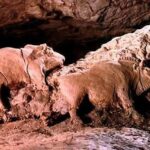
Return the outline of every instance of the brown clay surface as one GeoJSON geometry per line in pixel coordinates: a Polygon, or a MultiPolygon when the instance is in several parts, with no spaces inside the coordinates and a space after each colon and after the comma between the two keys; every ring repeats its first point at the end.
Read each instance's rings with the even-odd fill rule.
{"type": "Polygon", "coordinates": [[[40,121],[38,120],[26,120],[22,121],[12,122],[11,123],[0,125],[0,149],[11,150],[46,150],[50,149],[55,150],[68,150],[85,149],[89,150],[90,149],[113,150],[133,150],[131,149],[137,150],[142,149],[146,150],[150,149],[150,134],[144,131],[132,128],[123,128],[119,130],[114,129],[102,128],[84,128],[80,131],[72,132],[71,129],[67,128],[70,125],[66,122],[68,121],[55,125],[57,126],[49,127],[44,127],[40,121]]]}

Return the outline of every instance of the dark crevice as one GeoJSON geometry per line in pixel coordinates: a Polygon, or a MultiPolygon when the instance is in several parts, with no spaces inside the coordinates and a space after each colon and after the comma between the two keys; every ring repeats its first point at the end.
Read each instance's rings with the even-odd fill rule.
{"type": "Polygon", "coordinates": [[[6,109],[9,111],[11,108],[10,101],[11,95],[10,94],[10,90],[7,86],[3,85],[2,84],[0,93],[1,97],[1,100],[4,107],[6,109]]]}
{"type": "Polygon", "coordinates": [[[91,119],[88,115],[89,113],[94,110],[95,107],[94,106],[89,100],[88,95],[86,95],[83,100],[79,107],[79,109],[77,111],[78,116],[80,116],[80,117],[85,124],[90,123],[93,121],[91,119]]]}
{"type": "Polygon", "coordinates": [[[50,117],[47,118],[47,124],[48,126],[52,126],[57,124],[67,119],[68,117],[69,119],[69,113],[68,113],[64,115],[59,114],[61,113],[53,112],[50,117]]]}

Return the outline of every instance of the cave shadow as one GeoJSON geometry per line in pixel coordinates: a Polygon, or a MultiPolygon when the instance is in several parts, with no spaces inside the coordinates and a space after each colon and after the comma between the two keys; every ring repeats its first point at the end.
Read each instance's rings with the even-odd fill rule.
{"type": "MultiPolygon", "coordinates": [[[[139,125],[135,123],[134,120],[125,114],[126,113],[123,109],[122,107],[118,108],[115,106],[111,106],[111,105],[104,109],[96,109],[96,108],[89,100],[89,99],[88,95],[86,95],[80,105],[78,110],[77,111],[77,115],[82,121],[85,126],[97,127],[101,126],[110,127],[120,128],[124,126],[128,127],[143,128],[144,130],[143,125],[145,124],[139,125]]],[[[144,93],[140,96],[133,95],[134,99],[133,107],[138,113],[144,117],[144,124],[150,117],[150,102],[146,99],[145,94],[147,93],[144,93]]],[[[52,126],[67,120],[71,118],[70,117],[69,113],[62,115],[59,113],[53,112],[49,119],[50,120],[49,125],[50,126],[52,126]]]]}
{"type": "Polygon", "coordinates": [[[3,108],[9,111],[11,108],[10,100],[11,96],[9,87],[8,87],[3,84],[2,85],[0,91],[1,101],[3,106],[5,107],[3,108]]]}
{"type": "Polygon", "coordinates": [[[150,117],[150,102],[147,98],[146,96],[150,91],[150,90],[145,91],[142,95],[138,96],[134,96],[134,104],[135,108],[145,119],[149,119],[150,117]]]}
{"type": "Polygon", "coordinates": [[[89,99],[88,95],[85,95],[85,96],[79,107],[78,111],[77,109],[77,114],[83,122],[84,124],[88,124],[92,123],[92,118],[89,116],[87,115],[90,113],[95,109],[95,107],[89,100],[89,99]]]}
{"type": "Polygon", "coordinates": [[[144,119],[142,123],[141,121],[141,124],[136,123],[134,119],[126,114],[126,113],[122,107],[118,108],[115,106],[107,105],[109,106],[104,109],[97,109],[89,100],[88,95],[86,95],[79,108],[77,112],[78,116],[80,117],[84,124],[89,126],[96,127],[102,126],[113,127],[119,128],[124,126],[129,127],[141,128],[145,130],[149,129],[147,127],[148,123],[149,125],[150,117],[150,100],[149,102],[146,96],[150,91],[150,89],[139,96],[133,95],[134,102],[133,105],[133,109],[135,109],[144,119]]]}
{"type": "Polygon", "coordinates": [[[85,57],[86,54],[91,51],[95,51],[99,48],[100,48],[102,44],[107,42],[111,40],[113,38],[111,37],[106,37],[108,38],[103,38],[91,39],[83,42],[82,40],[82,42],[78,40],[65,40],[61,43],[53,46],[54,50],[55,50],[65,56],[66,59],[64,64],[67,65],[73,63],[74,63],[80,59],[85,57]]]}
{"type": "MultiPolygon", "coordinates": [[[[93,111],[95,107],[93,106],[89,100],[88,95],[86,95],[83,100],[79,107],[78,111],[77,109],[77,114],[81,120],[82,120],[84,124],[89,124],[93,121],[92,120],[88,115],[89,113],[93,111]]],[[[47,118],[48,124],[48,126],[52,126],[67,120],[71,118],[70,117],[69,113],[67,113],[64,115],[60,114],[62,113],[56,112],[52,112],[52,115],[51,113],[50,117],[47,118]]]]}

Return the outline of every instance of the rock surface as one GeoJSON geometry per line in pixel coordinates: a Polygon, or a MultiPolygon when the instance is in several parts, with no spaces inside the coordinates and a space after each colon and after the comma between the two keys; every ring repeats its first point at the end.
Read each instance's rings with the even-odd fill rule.
{"type": "Polygon", "coordinates": [[[81,131],[76,132],[67,131],[69,132],[64,132],[61,130],[59,130],[63,128],[66,129],[66,125],[60,126],[56,126],[52,128],[49,128],[43,127],[41,123],[37,121],[33,121],[32,120],[28,121],[23,121],[11,123],[3,125],[0,126],[0,149],[3,149],[5,146],[5,150],[14,150],[12,149],[21,150],[46,150],[50,149],[55,150],[71,150],[69,149],[77,150],[75,149],[81,150],[85,149],[89,150],[93,149],[110,150],[141,150],[139,149],[149,150],[150,148],[150,134],[142,130],[140,130],[132,128],[123,128],[119,130],[115,129],[101,128],[86,128],[81,131]]]}
{"type": "MultiPolygon", "coordinates": [[[[1,0],[0,3],[0,47],[9,46],[21,47],[27,43],[38,44],[47,42],[46,43],[59,49],[62,43],[67,43],[66,49],[68,46],[68,42],[73,48],[76,44],[86,45],[87,50],[90,50],[90,42],[97,41],[99,46],[102,43],[101,38],[106,38],[108,39],[113,36],[120,35],[133,31],[141,26],[150,23],[150,0],[77,0],[23,0],[15,0],[10,2],[9,0],[1,0]]],[[[149,131],[145,131],[132,128],[123,128],[119,130],[112,128],[113,129],[103,128],[94,128],[86,127],[76,132],[72,129],[72,124],[67,120],[50,127],[45,126],[40,120],[34,118],[30,120],[25,118],[25,120],[2,124],[0,126],[0,149],[12,150],[15,149],[21,150],[62,149],[84,149],[121,150],[137,150],[141,149],[148,150],[150,149],[150,136],[149,131]]],[[[142,62],[150,58],[150,26],[147,26],[142,29],[137,31],[134,33],[130,33],[121,37],[118,37],[103,45],[101,48],[86,55],[86,57],[54,73],[53,77],[61,75],[65,75],[72,72],[81,72],[92,67],[96,63],[102,60],[117,60],[120,58],[125,56],[135,58],[142,62]]],[[[32,113],[40,113],[41,103],[37,104],[35,100],[30,100],[30,107],[37,105],[38,112],[34,109],[32,113]]],[[[22,105],[18,110],[22,111],[17,113],[26,113],[23,109],[27,106],[25,104],[19,101],[22,105]]],[[[150,110],[149,104],[143,105],[143,111],[150,110]]],[[[49,84],[51,85],[52,74],[49,75],[49,84]]],[[[18,101],[17,96],[13,102],[15,106],[18,101]]],[[[78,53],[76,48],[74,48],[75,53],[71,51],[72,54],[78,53]]],[[[121,116],[116,116],[112,114],[117,120],[121,116]]],[[[31,95],[37,93],[34,90],[31,95]]],[[[143,99],[140,99],[140,102],[144,103],[143,99]]],[[[115,123],[110,125],[116,127],[115,123]]],[[[145,128],[149,130],[148,124],[145,128]]],[[[126,127],[126,120],[124,120],[126,127]]]]}
{"type": "Polygon", "coordinates": [[[70,73],[74,72],[78,72],[91,68],[92,66],[100,61],[105,60],[116,60],[116,62],[119,58],[126,57],[130,57],[138,59],[140,61],[150,59],[150,25],[148,25],[143,28],[138,30],[137,30],[133,33],[129,33],[119,37],[117,37],[108,42],[104,44],[98,49],[96,51],[92,51],[88,53],[85,57],[79,60],[75,63],[64,67],[57,73],[55,74],[61,74],[61,75],[70,73]]]}
{"type": "MultiPolygon", "coordinates": [[[[29,44],[24,47],[19,49],[15,48],[7,47],[0,49],[0,58],[1,56],[0,65],[0,76],[1,74],[0,81],[0,114],[0,119],[5,114],[6,110],[8,111],[12,110],[13,105],[12,103],[16,104],[16,105],[20,103],[23,105],[28,101],[29,104],[32,99],[36,99],[37,105],[39,100],[39,104],[43,102],[44,107],[47,100],[49,103],[49,95],[50,95],[47,84],[45,80],[45,75],[46,71],[49,71],[59,67],[62,66],[65,59],[64,56],[63,56],[58,53],[53,51],[53,49],[49,47],[45,44],[37,45],[33,45],[29,44]],[[21,89],[23,92],[17,92],[21,89]],[[15,97],[16,95],[15,100],[11,100],[15,97]],[[18,97],[17,99],[17,95],[18,93],[18,97]],[[22,90],[23,87],[24,90],[22,90]]],[[[36,109],[36,105],[32,100],[33,104],[32,109],[36,109]]],[[[41,106],[39,105],[38,109],[41,106]]]]}
{"type": "Polygon", "coordinates": [[[106,38],[134,31],[139,26],[149,23],[150,19],[150,4],[149,0],[136,0],[132,1],[126,0],[79,0],[80,1],[72,0],[33,0],[26,0],[23,2],[20,0],[15,0],[10,2],[9,0],[0,1],[0,37],[1,42],[0,46],[21,46],[27,43],[34,43],[38,44],[46,41],[50,45],[58,45],[63,42],[73,41],[72,43],[84,44],[93,41],[97,40],[101,38],[106,38]]]}

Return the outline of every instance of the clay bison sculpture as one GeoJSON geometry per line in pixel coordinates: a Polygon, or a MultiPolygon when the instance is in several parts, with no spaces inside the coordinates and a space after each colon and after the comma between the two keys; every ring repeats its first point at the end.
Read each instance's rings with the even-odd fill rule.
{"type": "Polygon", "coordinates": [[[53,51],[52,49],[45,44],[42,44],[38,46],[34,45],[27,45],[23,48],[22,49],[10,48],[4,48],[0,49],[0,72],[3,77],[4,80],[0,81],[1,84],[6,84],[11,85],[16,84],[20,82],[31,83],[31,82],[38,85],[36,86],[43,87],[41,86],[45,83],[44,76],[44,72],[52,69],[63,64],[64,60],[64,57],[58,53],[53,51]]]}
{"type": "Polygon", "coordinates": [[[63,65],[63,63],[65,59],[62,55],[58,53],[53,51],[52,48],[48,47],[45,43],[40,45],[27,45],[23,48],[20,49],[7,47],[5,48],[1,48],[0,51],[0,93],[1,103],[1,108],[2,110],[6,102],[7,101],[2,99],[3,95],[2,89],[4,86],[9,88],[10,90],[15,89],[19,90],[19,85],[35,84],[39,90],[43,88],[43,86],[46,86],[45,77],[45,72],[53,69],[56,67],[63,65]]]}
{"type": "Polygon", "coordinates": [[[142,67],[136,62],[130,62],[130,63],[122,61],[103,61],[98,63],[90,69],[86,71],[79,73],[72,73],[65,75],[63,75],[53,79],[54,83],[57,87],[53,93],[52,99],[54,100],[53,111],[60,112],[63,114],[69,112],[72,121],[75,122],[80,122],[80,121],[76,113],[76,111],[81,103],[85,95],[88,95],[90,102],[98,109],[104,109],[111,105],[115,105],[119,104],[128,114],[133,114],[136,120],[137,114],[133,109],[133,105],[132,94],[140,95],[148,89],[150,88],[150,69],[146,67],[142,67]]]}

